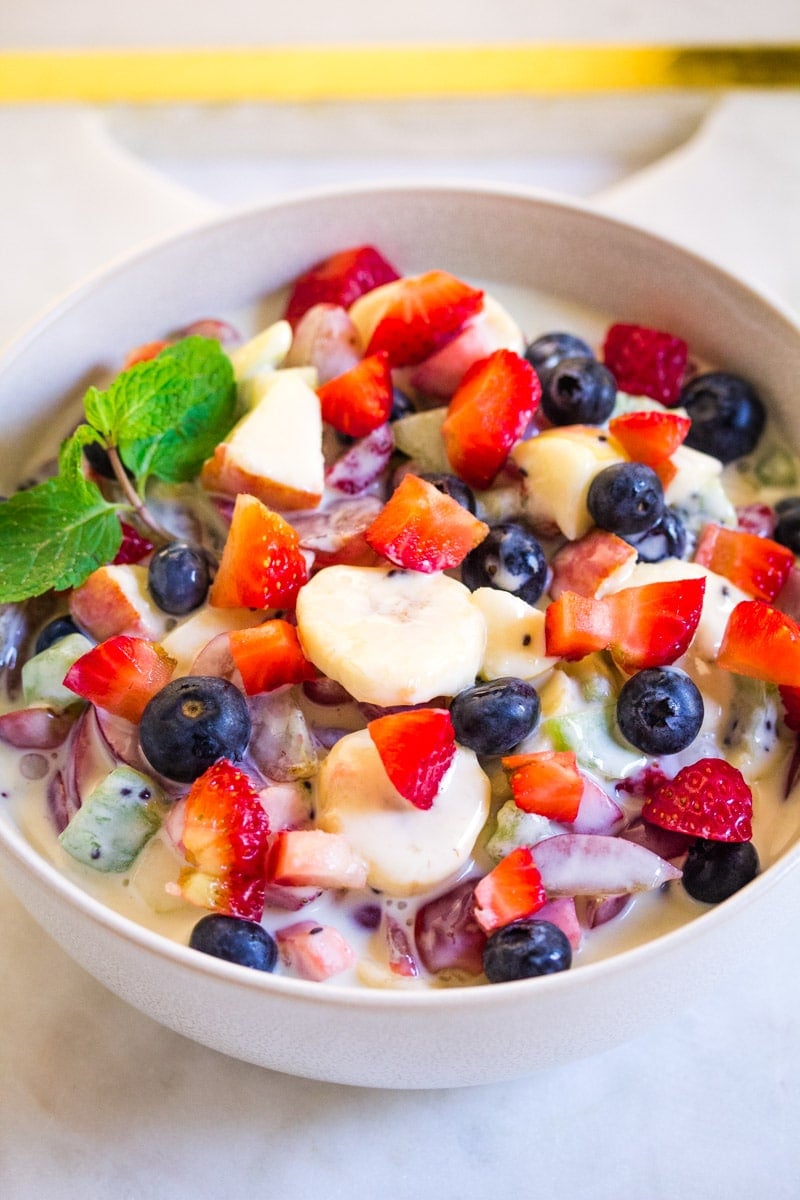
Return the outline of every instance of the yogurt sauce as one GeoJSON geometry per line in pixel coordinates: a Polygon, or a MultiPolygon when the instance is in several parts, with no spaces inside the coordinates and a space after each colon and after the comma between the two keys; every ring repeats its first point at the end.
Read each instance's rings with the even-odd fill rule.
{"type": "MultiPolygon", "coordinates": [[[[34,848],[59,871],[104,905],[172,940],[185,944],[202,911],[180,899],[170,888],[185,865],[164,828],[152,838],[129,870],[119,874],[103,874],[74,861],[58,844],[47,803],[47,783],[63,758],[63,750],[23,753],[0,743],[0,798],[34,848]]],[[[771,865],[795,842],[800,830],[800,807],[795,794],[785,799],[785,782],[794,745],[772,711],[764,710],[752,724],[741,762],[753,789],[753,837],[763,870],[771,865]]],[[[263,922],[271,932],[296,920],[315,919],[338,928],[356,952],[356,966],[332,979],[333,984],[428,988],[450,982],[473,982],[426,976],[422,968],[420,978],[402,978],[387,969],[384,933],[369,926],[379,919],[378,898],[368,890],[352,895],[324,892],[297,912],[267,908],[263,922]]],[[[573,968],[620,952],[657,937],[702,915],[708,907],[691,899],[677,882],[664,889],[631,897],[622,913],[606,924],[585,932],[573,968]]],[[[519,320],[527,338],[547,329],[572,329],[596,345],[610,321],[584,309],[528,290],[491,284],[492,294],[519,320]]],[[[696,743],[682,755],[664,762],[670,773],[703,755],[730,755],[730,748],[722,744],[731,725],[736,684],[690,653],[680,664],[694,676],[706,703],[706,720],[696,743]]],[[[762,488],[749,463],[744,462],[725,469],[725,488],[733,503],[774,502],[780,491],[762,488]]],[[[429,897],[383,898],[384,911],[410,936],[417,908],[429,897]]],[[[328,726],[358,724],[351,711],[305,704],[308,720],[328,726]]],[[[722,603],[706,607],[706,638],[720,638],[728,615],[722,603]]],[[[241,313],[234,321],[247,337],[256,331],[254,315],[241,313]]],[[[462,875],[491,865],[480,848],[462,875]]],[[[259,322],[273,308],[260,309],[259,322]]],[[[611,783],[607,790],[621,803],[611,783]]],[[[530,749],[536,745],[536,731],[530,740],[530,749]]],[[[678,575],[686,564],[677,564],[678,575]]]]}

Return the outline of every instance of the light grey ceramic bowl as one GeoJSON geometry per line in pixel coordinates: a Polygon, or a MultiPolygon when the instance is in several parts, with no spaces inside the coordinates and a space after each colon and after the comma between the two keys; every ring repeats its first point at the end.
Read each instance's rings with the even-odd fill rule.
{"type": "MultiPolygon", "coordinates": [[[[698,356],[754,378],[798,445],[800,410],[790,404],[800,372],[800,332],[779,308],[706,261],[631,226],[599,215],[589,208],[522,191],[390,186],[301,196],[231,217],[179,236],[105,272],[53,309],[8,351],[0,364],[0,404],[8,462],[22,463],[37,450],[46,431],[66,432],[65,402],[81,393],[97,366],[116,363],[125,349],[200,316],[232,314],[256,305],[317,259],[348,245],[373,242],[408,274],[438,266],[473,280],[551,295],[562,303],[670,330],[685,337],[698,356]]],[[[612,958],[543,979],[493,986],[411,993],[337,987],[268,976],[200,955],[115,915],[62,876],[29,845],[7,812],[0,808],[0,861],[11,887],[41,926],[93,976],[155,1021],[231,1056],[291,1074],[369,1087],[438,1087],[499,1081],[602,1050],[644,1030],[743,967],[741,948],[754,942],[779,908],[800,854],[794,845],[744,891],[684,927],[612,958]]]]}

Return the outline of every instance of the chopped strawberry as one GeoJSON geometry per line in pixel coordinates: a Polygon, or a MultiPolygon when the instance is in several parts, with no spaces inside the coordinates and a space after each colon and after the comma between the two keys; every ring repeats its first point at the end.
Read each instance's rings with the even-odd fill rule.
{"type": "Polygon", "coordinates": [[[600,587],[616,574],[633,566],[637,559],[637,551],[631,544],[613,533],[594,527],[587,534],[574,541],[566,541],[551,559],[552,579],[549,591],[554,600],[563,592],[571,591],[587,597],[595,596],[600,587]]]}
{"type": "Polygon", "coordinates": [[[444,271],[435,270],[419,276],[404,278],[375,326],[366,349],[367,356],[384,350],[392,367],[416,365],[440,349],[456,336],[468,318],[481,309],[483,293],[444,271]]]}
{"type": "Polygon", "coordinates": [[[740,506],[736,508],[737,526],[740,530],[759,536],[771,537],[774,532],[777,521],[777,514],[772,506],[762,503],[753,503],[740,506]]]}
{"type": "Polygon", "coordinates": [[[694,561],[723,576],[755,599],[771,602],[786,582],[795,560],[791,550],[767,537],[710,523],[704,526],[694,556],[694,561]]]}
{"type": "Polygon", "coordinates": [[[531,916],[543,907],[547,899],[539,871],[534,862],[530,847],[524,846],[516,848],[479,881],[474,890],[474,916],[481,928],[488,933],[511,923],[531,916]]]}
{"type": "Polygon", "coordinates": [[[393,384],[387,353],[380,352],[364,358],[349,370],[323,384],[318,390],[323,420],[345,435],[356,438],[365,437],[388,421],[393,406],[393,384]]]}
{"type": "Polygon", "coordinates": [[[300,978],[313,981],[322,981],[340,973],[352,966],[356,959],[355,953],[339,931],[331,926],[326,926],[310,920],[293,923],[276,931],[276,940],[283,963],[300,978]]]}
{"type": "Polygon", "coordinates": [[[232,871],[219,875],[189,868],[180,873],[177,890],[179,895],[188,902],[200,907],[249,920],[260,921],[264,911],[265,884],[263,878],[232,871]]]}
{"type": "Polygon", "coordinates": [[[273,839],[266,863],[266,877],[268,881],[284,886],[330,888],[363,888],[367,881],[367,867],[363,860],[353,851],[347,839],[342,835],[318,829],[281,830],[273,839]]]}
{"type": "Polygon", "coordinates": [[[652,410],[626,413],[612,419],[609,423],[609,430],[618,440],[631,460],[643,463],[654,468],[669,459],[687,437],[691,424],[690,418],[674,412],[652,410]]]}
{"type": "Polygon", "coordinates": [[[456,473],[472,487],[485,488],[489,486],[505,463],[512,447],[524,434],[538,406],[541,394],[541,385],[535,371],[527,361],[511,350],[499,349],[469,368],[452,398],[442,428],[447,456],[456,473]]]}
{"type": "Polygon", "coordinates": [[[762,601],[754,600],[740,602],[730,615],[717,658],[717,664],[720,668],[780,685],[800,686],[800,625],[790,617],[762,601]]]}
{"type": "Polygon", "coordinates": [[[186,799],[183,830],[181,839],[186,856],[191,865],[203,873],[215,876],[224,876],[231,872],[263,880],[263,868],[269,830],[268,818],[253,782],[245,771],[223,757],[205,771],[192,785],[186,799]]]}
{"type": "Polygon", "coordinates": [[[693,578],[628,588],[602,598],[587,598],[571,592],[564,592],[548,606],[545,615],[546,655],[576,660],[592,652],[608,649],[617,663],[628,671],[671,664],[686,652],[696,630],[702,612],[705,578],[693,578]]]}
{"type": "Polygon", "coordinates": [[[67,688],[83,698],[114,715],[135,723],[139,721],[149,700],[169,682],[177,663],[157,644],[141,638],[125,635],[117,635],[99,643],[73,663],[63,681],[67,688]]]}
{"type": "Polygon", "coordinates": [[[245,691],[249,695],[272,691],[288,684],[296,684],[316,677],[318,672],[303,654],[295,626],[284,620],[276,618],[254,627],[231,631],[228,635],[230,650],[235,665],[242,677],[245,691]]]}
{"type": "Polygon", "coordinates": [[[308,573],[306,561],[300,548],[298,535],[290,524],[251,495],[241,492],[236,499],[230,528],[218,570],[209,594],[211,607],[227,608],[236,607],[262,608],[294,606],[299,588],[307,581],[308,573]]]}
{"type": "Polygon", "coordinates": [[[643,805],[642,815],[645,820],[664,829],[710,840],[732,842],[749,841],[752,836],[752,793],[740,772],[723,758],[704,758],[680,770],[674,779],[665,781],[643,805]]]}
{"type": "Polygon", "coordinates": [[[615,377],[619,389],[632,395],[646,395],[670,407],[678,403],[687,368],[688,356],[686,342],[668,333],[633,324],[613,324],[607,332],[603,350],[604,363],[615,377]]]}
{"type": "Polygon", "coordinates": [[[124,360],[122,370],[127,370],[139,363],[149,361],[155,357],[172,343],[168,340],[159,339],[145,343],[139,345],[128,352],[124,360]]]}
{"type": "Polygon", "coordinates": [[[431,483],[412,474],[406,474],[380,513],[365,532],[365,539],[370,547],[398,566],[426,573],[457,567],[467,554],[486,537],[490,528],[450,496],[442,493],[431,483]]]}
{"type": "Polygon", "coordinates": [[[371,720],[367,728],[379,754],[389,779],[398,792],[418,809],[429,809],[432,805],[442,780],[452,762],[456,749],[454,732],[449,712],[445,709],[424,708],[394,713],[371,720]]]}
{"type": "Polygon", "coordinates": [[[398,273],[377,249],[368,244],[340,251],[317,263],[296,279],[285,312],[286,318],[294,327],[306,311],[319,303],[329,303],[347,308],[362,295],[375,288],[400,278],[398,273]]]}
{"type": "Polygon", "coordinates": [[[125,521],[120,521],[123,535],[121,546],[113,560],[113,564],[138,564],[154,550],[154,544],[134,527],[125,521]]]}
{"type": "Polygon", "coordinates": [[[515,803],[522,811],[539,814],[556,821],[571,823],[576,819],[584,789],[584,780],[578,768],[575,754],[571,752],[542,751],[535,753],[507,756],[502,759],[503,766],[510,771],[510,785],[515,803]]]}

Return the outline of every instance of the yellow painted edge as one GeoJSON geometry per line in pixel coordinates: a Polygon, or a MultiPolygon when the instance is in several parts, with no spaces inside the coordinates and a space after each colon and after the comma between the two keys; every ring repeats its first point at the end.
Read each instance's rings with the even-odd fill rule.
{"type": "Polygon", "coordinates": [[[549,44],[506,45],[288,46],[267,48],[30,50],[0,50],[0,103],[71,101],[154,103],[184,101],[213,102],[252,101],[299,102],[326,100],[368,100],[513,95],[546,95],[643,89],[728,87],[733,86],[800,87],[800,45],[680,47],[549,44]]]}

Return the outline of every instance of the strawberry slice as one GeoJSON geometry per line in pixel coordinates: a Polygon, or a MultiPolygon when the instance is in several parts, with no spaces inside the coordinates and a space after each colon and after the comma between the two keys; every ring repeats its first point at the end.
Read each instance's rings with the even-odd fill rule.
{"type": "Polygon", "coordinates": [[[502,759],[502,765],[511,772],[509,781],[515,803],[522,811],[538,814],[560,822],[570,823],[576,820],[584,789],[584,780],[578,769],[575,753],[570,752],[542,751],[536,753],[507,756],[502,759]]]}
{"type": "Polygon", "coordinates": [[[631,460],[643,463],[654,468],[667,461],[685,440],[691,425],[691,419],[676,412],[658,411],[639,411],[622,414],[609,422],[609,430],[618,440],[631,460]]]}
{"type": "Polygon", "coordinates": [[[317,391],[320,400],[323,420],[345,435],[356,438],[365,437],[388,421],[393,406],[393,384],[387,353],[379,352],[363,359],[351,369],[323,384],[317,391]]]}
{"type": "Polygon", "coordinates": [[[755,599],[772,602],[787,580],[795,560],[792,551],[769,538],[739,529],[733,529],[714,524],[707,524],[703,529],[694,556],[694,561],[725,577],[755,599]]]}
{"type": "Polygon", "coordinates": [[[789,616],[761,601],[753,600],[740,602],[730,614],[717,658],[717,664],[720,668],[780,685],[797,686],[800,679],[800,625],[789,616]]]}
{"type": "MultiPolygon", "coordinates": [[[[211,874],[190,868],[181,871],[177,887],[178,894],[189,903],[204,908],[249,920],[260,921],[263,917],[265,902],[265,883],[262,877],[246,875],[232,870],[221,875],[211,874]]],[[[168,885],[168,891],[173,891],[172,886],[168,885]]]]}
{"type": "Polygon", "coordinates": [[[246,772],[223,757],[205,771],[192,785],[186,799],[182,842],[188,862],[202,873],[214,876],[223,876],[230,872],[263,880],[263,869],[269,831],[269,821],[254,784],[246,772]]]}
{"type": "Polygon", "coordinates": [[[366,349],[367,356],[385,350],[392,368],[416,365],[440,349],[455,337],[466,321],[482,307],[483,293],[444,271],[435,270],[419,276],[404,278],[375,326],[366,349]]]}
{"type": "Polygon", "coordinates": [[[220,608],[243,607],[254,608],[293,607],[298,591],[308,578],[307,564],[300,548],[298,535],[290,524],[250,494],[240,493],[236,499],[230,527],[217,574],[209,593],[209,605],[220,608]]]}
{"type": "Polygon", "coordinates": [[[752,792],[740,772],[723,758],[704,758],[680,770],[674,779],[665,781],[643,805],[642,818],[663,829],[715,841],[736,842],[750,841],[752,835],[752,792]]]}
{"type": "Polygon", "coordinates": [[[285,310],[285,318],[295,327],[306,311],[319,303],[328,303],[347,308],[361,296],[377,287],[398,279],[398,273],[376,248],[368,244],[340,251],[317,263],[296,279],[285,310]]]}
{"type": "Polygon", "coordinates": [[[177,663],[157,644],[141,638],[125,635],[118,635],[99,643],[73,663],[63,681],[65,686],[76,694],[108,712],[137,724],[149,700],[169,682],[177,663]]]}
{"type": "Polygon", "coordinates": [[[243,681],[245,691],[249,695],[272,691],[286,685],[300,683],[317,677],[318,671],[306,658],[301,648],[296,628],[285,620],[276,618],[254,627],[231,631],[228,636],[231,655],[243,681]]]}
{"type": "Polygon", "coordinates": [[[635,395],[646,395],[670,407],[679,403],[681,388],[687,371],[688,349],[685,341],[668,333],[639,325],[618,323],[611,326],[607,332],[603,350],[604,363],[613,374],[620,390],[635,395]]]}
{"type": "Polygon", "coordinates": [[[511,923],[531,916],[544,906],[547,899],[539,871],[534,862],[530,847],[524,846],[515,849],[477,883],[474,892],[474,917],[481,928],[488,933],[511,923]]]}
{"type": "Polygon", "coordinates": [[[655,583],[624,589],[603,598],[590,598],[566,591],[549,605],[545,614],[546,654],[574,661],[592,652],[609,649],[615,661],[627,671],[671,664],[686,652],[696,630],[702,612],[705,578],[693,578],[671,582],[655,583]]]}
{"type": "Polygon", "coordinates": [[[444,494],[429,482],[409,473],[402,480],[380,513],[365,532],[365,539],[370,547],[398,566],[426,573],[430,573],[458,566],[467,554],[486,537],[490,528],[450,496],[444,494]]]}
{"type": "Polygon", "coordinates": [[[427,708],[389,714],[372,720],[367,727],[390,781],[400,794],[417,808],[426,810],[431,808],[442,780],[453,760],[456,749],[454,730],[448,709],[427,708]]]}
{"type": "Polygon", "coordinates": [[[524,434],[539,404],[542,386],[532,366],[519,355],[508,349],[499,349],[468,369],[450,402],[442,430],[448,458],[456,473],[471,486],[479,489],[488,487],[505,463],[512,447],[524,434]]]}

